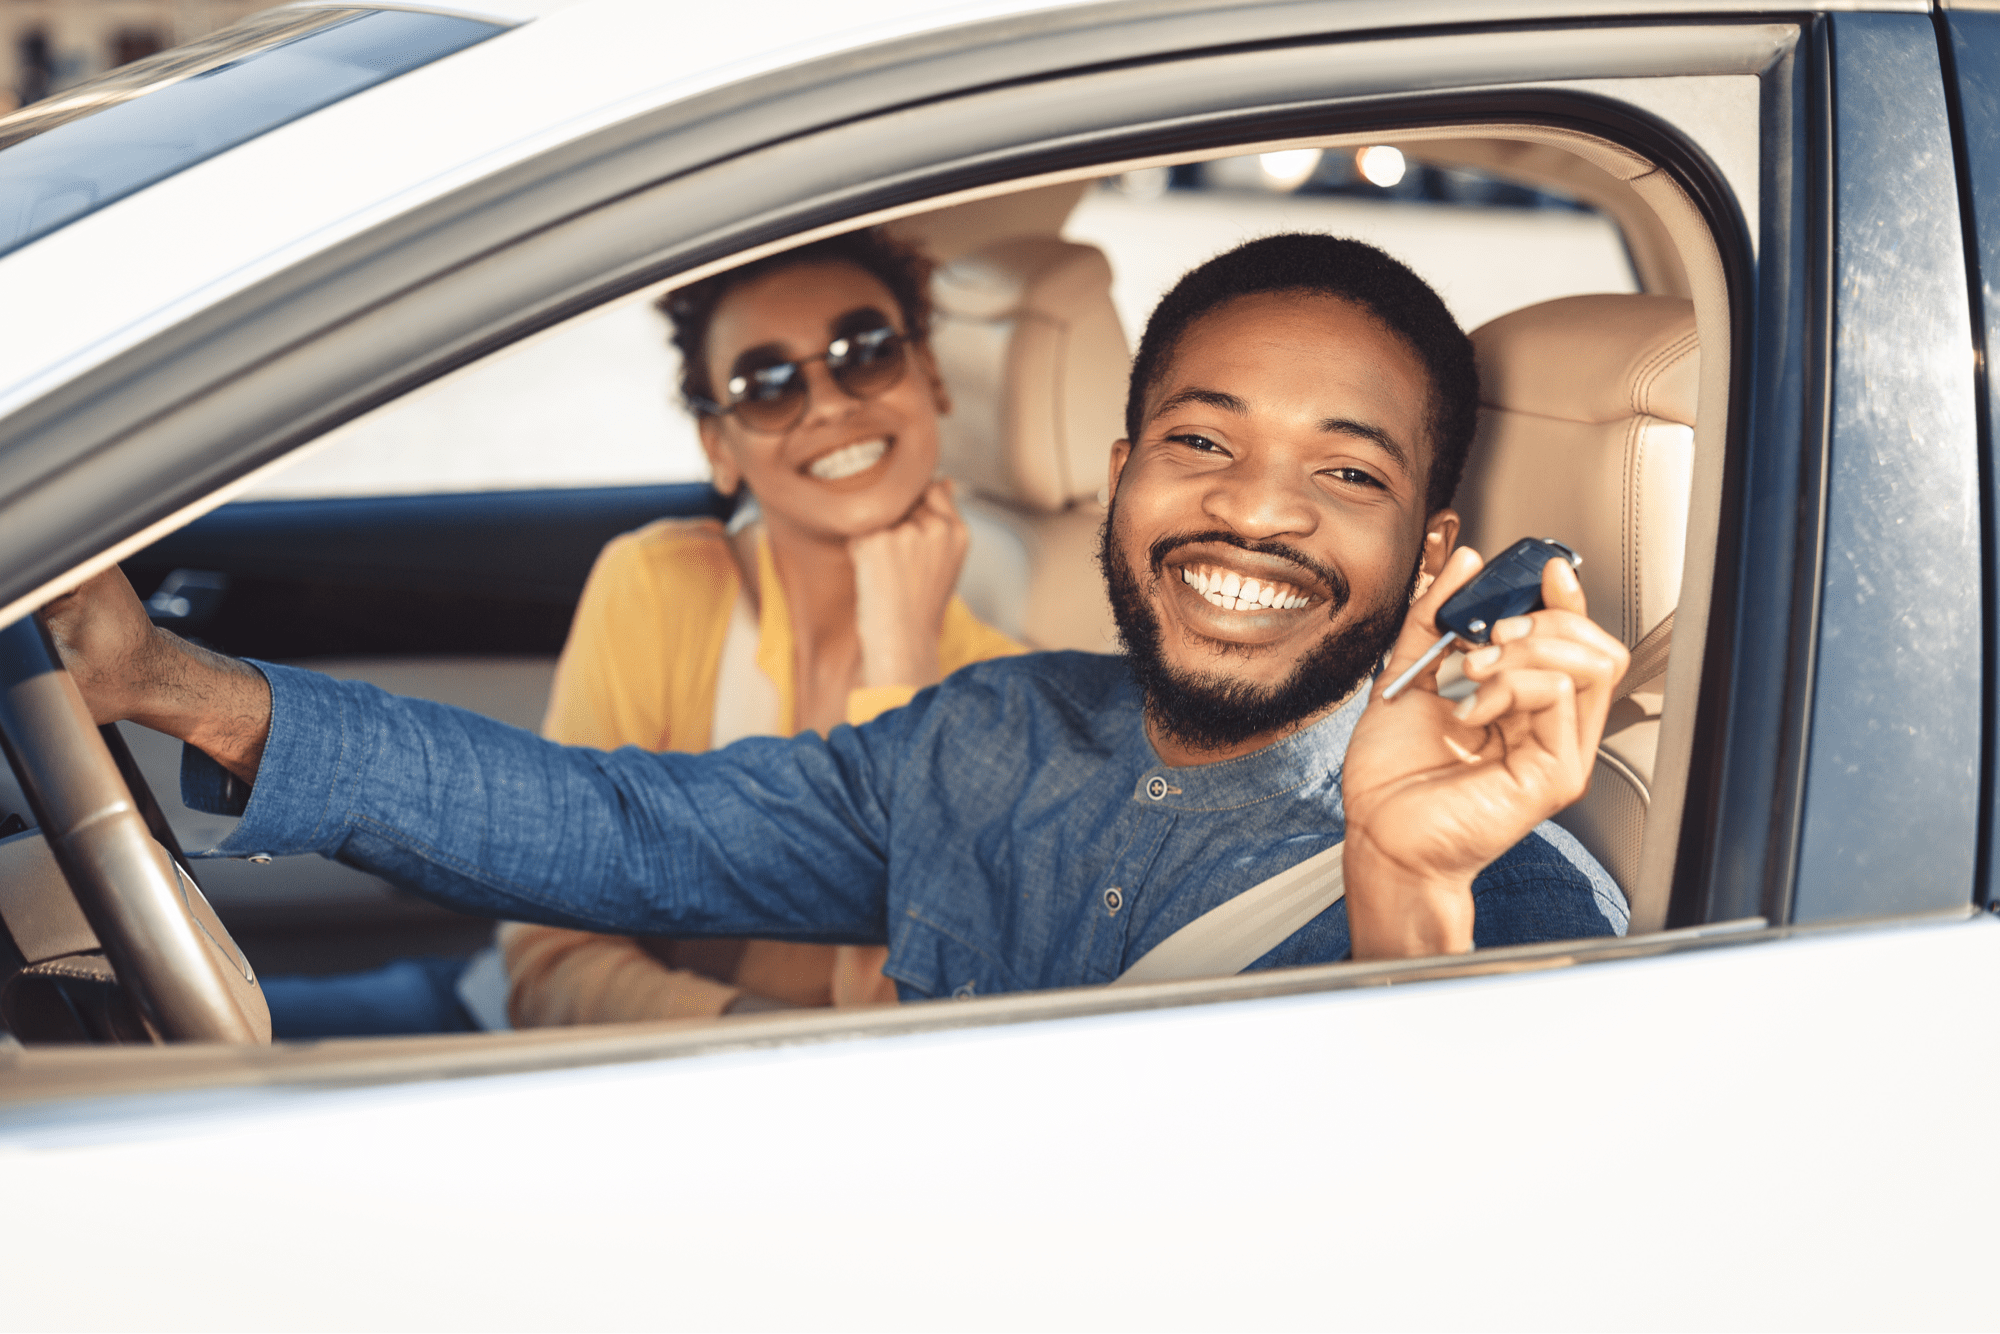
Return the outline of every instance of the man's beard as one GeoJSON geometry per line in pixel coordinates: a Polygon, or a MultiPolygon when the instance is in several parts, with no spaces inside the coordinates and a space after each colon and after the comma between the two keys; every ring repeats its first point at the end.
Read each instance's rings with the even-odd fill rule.
{"type": "MultiPolygon", "coordinates": [[[[1219,751],[1307,720],[1351,694],[1376,668],[1400,632],[1421,571],[1421,558],[1413,564],[1408,580],[1344,631],[1330,632],[1306,654],[1289,677],[1274,687],[1261,687],[1219,671],[1185,672],[1170,664],[1163,650],[1163,629],[1147,597],[1164,577],[1164,562],[1173,551],[1194,543],[1216,543],[1290,560],[1318,576],[1329,593],[1328,620],[1336,619],[1351,598],[1346,579],[1296,549],[1277,542],[1247,542],[1231,533],[1215,531],[1165,537],[1153,543],[1148,553],[1149,575],[1143,585],[1115,544],[1115,500],[1103,527],[1099,555],[1119,633],[1143,696],[1146,715],[1159,734],[1194,751],[1219,751]]],[[[1218,658],[1230,651],[1219,646],[1218,658]]]]}

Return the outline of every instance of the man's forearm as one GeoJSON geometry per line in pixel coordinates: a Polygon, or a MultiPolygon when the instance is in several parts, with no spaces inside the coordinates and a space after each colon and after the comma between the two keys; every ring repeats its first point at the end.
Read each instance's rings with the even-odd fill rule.
{"type": "Polygon", "coordinates": [[[199,749],[245,783],[254,783],[269,734],[271,715],[270,687],[262,674],[249,664],[186,642],[161,629],[162,642],[148,689],[136,699],[129,719],[149,728],[176,737],[199,749]]]}
{"type": "Polygon", "coordinates": [[[1355,960],[1422,957],[1432,955],[1470,952],[1474,947],[1474,908],[1470,877],[1462,881],[1415,873],[1381,853],[1364,831],[1350,827],[1342,854],[1352,955],[1355,960]]]}

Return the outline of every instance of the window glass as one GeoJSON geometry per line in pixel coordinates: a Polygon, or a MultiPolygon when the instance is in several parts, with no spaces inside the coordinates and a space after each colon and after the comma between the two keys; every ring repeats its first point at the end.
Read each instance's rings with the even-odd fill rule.
{"type": "Polygon", "coordinates": [[[117,82],[71,90],[60,109],[28,108],[0,125],[0,256],[138,190],[299,117],[502,32],[501,26],[458,17],[401,11],[373,11],[350,17],[307,34],[130,96],[117,82]],[[20,130],[59,120],[53,127],[20,139],[20,130]]]}

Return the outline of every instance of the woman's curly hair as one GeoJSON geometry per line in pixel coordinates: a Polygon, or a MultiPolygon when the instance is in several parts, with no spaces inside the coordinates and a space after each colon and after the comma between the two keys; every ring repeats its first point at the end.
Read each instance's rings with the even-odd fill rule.
{"type": "Polygon", "coordinates": [[[895,239],[878,227],[826,238],[795,249],[768,256],[664,294],[655,304],[671,323],[671,341],[681,356],[679,387],[684,405],[692,415],[703,415],[702,401],[718,401],[706,369],[706,344],[714,315],[729,292],[750,281],[780,270],[817,263],[850,263],[883,283],[897,302],[908,338],[921,344],[928,336],[931,312],[929,287],[933,264],[918,248],[895,239]]]}

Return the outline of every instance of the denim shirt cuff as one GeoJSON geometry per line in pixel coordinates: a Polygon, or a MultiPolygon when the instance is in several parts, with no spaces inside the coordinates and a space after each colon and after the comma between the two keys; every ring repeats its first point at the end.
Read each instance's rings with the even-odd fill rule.
{"type": "Polygon", "coordinates": [[[329,822],[326,813],[337,808],[336,791],[346,777],[347,721],[339,683],[315,673],[251,660],[269,683],[271,694],[270,729],[254,785],[246,785],[209,756],[189,745],[183,748],[181,782],[183,802],[195,810],[242,817],[238,827],[206,856],[239,857],[257,853],[277,855],[334,850],[345,838],[344,822],[329,822]]]}

